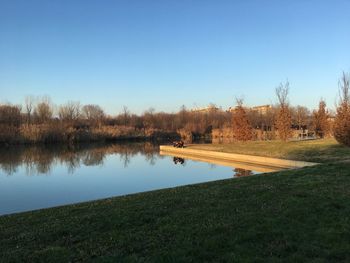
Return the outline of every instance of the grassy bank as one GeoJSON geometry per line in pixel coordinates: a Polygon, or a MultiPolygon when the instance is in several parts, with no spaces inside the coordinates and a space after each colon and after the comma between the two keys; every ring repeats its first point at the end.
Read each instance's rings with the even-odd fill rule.
{"type": "Polygon", "coordinates": [[[263,156],[295,160],[325,163],[344,161],[350,159],[350,148],[339,144],[333,139],[325,139],[321,140],[291,141],[286,143],[279,141],[258,141],[240,142],[224,144],[205,144],[191,145],[188,147],[195,149],[244,154],[263,156]]]}
{"type": "MultiPolygon", "coordinates": [[[[347,150],[331,141],[304,142],[325,152],[308,158],[329,158],[334,161],[313,167],[221,181],[157,191],[38,211],[0,217],[0,262],[116,262],[120,261],[127,262],[231,262],[236,261],[263,262],[270,261],[305,262],[350,262],[350,164],[345,161],[349,156],[347,150]]],[[[305,146],[305,154],[296,142],[295,147],[299,153],[299,157],[309,155],[309,146],[305,146]]],[[[272,147],[269,152],[280,148],[276,142],[272,144],[265,143],[264,148],[272,147]]],[[[283,150],[286,156],[296,151],[283,150]]],[[[254,151],[258,152],[263,144],[254,151]]]]}

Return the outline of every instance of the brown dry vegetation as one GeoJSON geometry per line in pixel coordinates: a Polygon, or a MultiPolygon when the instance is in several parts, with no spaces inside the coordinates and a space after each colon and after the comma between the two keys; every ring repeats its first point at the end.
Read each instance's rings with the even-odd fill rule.
{"type": "Polygon", "coordinates": [[[20,127],[6,126],[6,125],[2,127],[0,135],[0,143],[28,144],[39,143],[51,143],[66,142],[73,143],[78,142],[107,141],[133,139],[159,139],[172,138],[176,137],[176,133],[167,132],[154,129],[150,129],[142,130],[131,127],[119,126],[108,126],[106,125],[98,127],[84,128],[79,128],[59,122],[54,122],[49,124],[41,124],[21,125],[20,127]]]}
{"type": "Polygon", "coordinates": [[[115,116],[108,116],[100,106],[91,104],[85,105],[70,101],[56,108],[48,97],[38,99],[27,97],[23,106],[7,104],[0,106],[0,143],[32,143],[73,142],[111,140],[130,139],[174,139],[181,136],[187,143],[196,138],[211,138],[216,141],[272,140],[278,138],[284,141],[294,138],[301,138],[313,136],[321,137],[328,137],[334,134],[338,141],[346,145],[350,145],[350,111],[348,91],[349,85],[349,77],[344,73],[341,82],[341,98],[334,123],[329,120],[334,118],[321,100],[318,111],[311,111],[305,107],[299,105],[295,107],[291,106],[288,101],[289,83],[281,84],[276,90],[278,105],[269,105],[267,110],[261,111],[251,108],[244,108],[239,102],[236,108],[225,111],[212,105],[205,110],[187,110],[183,105],[177,113],[156,112],[152,107],[139,115],[131,113],[127,107],[123,106],[121,113],[115,116]]]}

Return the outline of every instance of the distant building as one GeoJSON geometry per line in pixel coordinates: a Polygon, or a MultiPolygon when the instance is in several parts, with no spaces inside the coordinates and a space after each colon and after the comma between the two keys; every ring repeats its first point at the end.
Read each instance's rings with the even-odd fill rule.
{"type": "Polygon", "coordinates": [[[335,119],[335,116],[334,115],[330,115],[328,116],[328,120],[330,123],[334,123],[335,119]]]}
{"type": "MultiPolygon", "coordinates": [[[[248,110],[253,111],[254,111],[258,113],[263,115],[267,114],[267,113],[271,108],[272,110],[272,106],[270,105],[263,105],[259,106],[255,106],[250,108],[249,107],[245,107],[245,110],[250,111],[248,110]]],[[[228,107],[230,108],[226,111],[229,112],[234,112],[236,109],[236,107],[228,107]]]]}
{"type": "Polygon", "coordinates": [[[191,112],[200,113],[206,113],[219,111],[220,109],[214,105],[209,105],[209,106],[202,108],[200,108],[192,109],[191,112]]]}
{"type": "Polygon", "coordinates": [[[230,108],[226,111],[229,112],[234,112],[236,109],[236,107],[228,107],[230,108]]]}
{"type": "MultiPolygon", "coordinates": [[[[226,112],[234,113],[237,109],[237,106],[233,107],[229,107],[229,108],[226,112]]],[[[251,109],[248,107],[243,107],[245,111],[249,111],[251,109]]]]}
{"type": "Polygon", "coordinates": [[[257,112],[260,114],[264,115],[268,113],[268,111],[272,109],[272,106],[270,105],[262,105],[260,106],[256,106],[251,108],[252,111],[256,111],[257,112]]]}

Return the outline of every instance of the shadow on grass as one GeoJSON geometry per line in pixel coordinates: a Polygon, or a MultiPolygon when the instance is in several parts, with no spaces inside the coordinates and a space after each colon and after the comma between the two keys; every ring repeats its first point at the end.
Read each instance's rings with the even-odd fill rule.
{"type": "Polygon", "coordinates": [[[231,180],[225,180],[126,196],[0,217],[0,262],[195,262],[350,262],[350,216],[350,171],[348,164],[325,164],[319,166],[283,171],[262,176],[253,176],[231,180]]]}
{"type": "Polygon", "coordinates": [[[343,145],[337,144],[332,144],[328,145],[308,145],[305,147],[298,149],[294,149],[289,152],[286,156],[286,158],[294,160],[299,160],[312,162],[325,163],[333,163],[346,161],[350,160],[350,148],[343,145]]]}

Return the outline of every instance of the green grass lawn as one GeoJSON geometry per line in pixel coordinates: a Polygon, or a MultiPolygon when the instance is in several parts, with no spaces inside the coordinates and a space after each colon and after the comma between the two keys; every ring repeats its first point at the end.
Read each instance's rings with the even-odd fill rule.
{"type": "MultiPolygon", "coordinates": [[[[253,154],[267,152],[269,156],[289,158],[293,155],[299,159],[304,156],[311,161],[325,161],[325,164],[306,168],[187,186],[55,208],[0,217],[0,262],[189,262],[280,262],[350,262],[350,163],[345,161],[349,150],[329,140],[321,141],[289,143],[291,150],[279,143],[259,143],[260,147],[247,143],[241,152],[253,154]],[[305,153],[301,153],[305,143],[305,153]],[[313,152],[315,156],[308,156],[313,152]]],[[[225,148],[236,153],[237,146],[230,145],[225,148]]]]}
{"type": "Polygon", "coordinates": [[[239,143],[241,142],[225,144],[203,144],[191,145],[188,147],[195,149],[209,150],[232,153],[239,153],[244,154],[265,156],[279,158],[297,160],[314,162],[327,163],[341,161],[345,161],[350,159],[350,148],[339,144],[333,139],[325,139],[321,140],[295,141],[286,142],[288,143],[278,141],[254,141],[239,143]]]}

